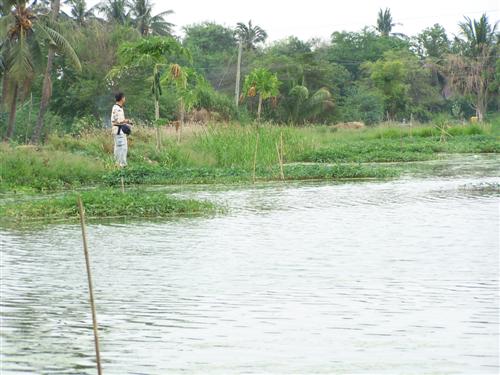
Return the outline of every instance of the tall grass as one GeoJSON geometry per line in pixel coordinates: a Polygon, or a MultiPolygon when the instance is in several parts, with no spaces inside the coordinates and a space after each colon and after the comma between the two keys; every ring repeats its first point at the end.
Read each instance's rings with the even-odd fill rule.
{"type": "Polygon", "coordinates": [[[257,151],[257,165],[262,166],[271,166],[277,163],[278,158],[276,146],[280,141],[281,134],[283,135],[284,145],[284,161],[292,161],[296,160],[298,155],[307,149],[307,142],[297,128],[272,126],[268,127],[242,126],[237,125],[220,127],[213,126],[208,128],[205,132],[198,134],[190,141],[192,149],[197,150],[207,160],[214,166],[221,167],[239,167],[247,169],[252,168],[257,138],[258,133],[259,139],[257,151]]]}
{"type": "MultiPolygon", "coordinates": [[[[339,130],[326,126],[291,127],[266,124],[259,125],[221,124],[194,127],[185,132],[179,144],[173,131],[164,130],[162,148],[157,151],[155,129],[136,126],[129,140],[129,167],[126,173],[132,183],[178,183],[189,182],[196,183],[226,181],[246,181],[251,179],[257,134],[259,138],[256,161],[258,179],[275,179],[274,172],[279,160],[276,147],[283,135],[283,160],[286,165],[301,162],[353,163],[387,161],[412,161],[438,158],[440,153],[461,153],[500,152],[500,144],[498,140],[500,121],[490,124],[457,125],[445,128],[431,125],[412,127],[388,124],[359,130],[339,130]]],[[[55,189],[72,186],[95,184],[99,182],[112,183],[120,172],[115,170],[113,158],[113,140],[109,130],[96,130],[84,133],[77,137],[52,135],[40,149],[24,146],[18,147],[2,144],[0,148],[0,187],[7,189],[23,186],[39,189],[55,189]]],[[[310,176],[311,170],[302,169],[289,174],[297,178],[310,176]]],[[[328,171],[322,171],[318,177],[334,176],[328,171]]],[[[349,176],[345,170],[334,175],[349,176]]],[[[361,172],[351,170],[352,176],[359,176],[361,172]]],[[[367,176],[379,175],[365,172],[360,175],[367,176]]]]}
{"type": "Polygon", "coordinates": [[[107,171],[106,163],[99,159],[84,156],[66,151],[60,151],[38,150],[32,147],[27,146],[23,147],[12,147],[3,143],[0,148],[0,186],[7,188],[13,188],[25,186],[41,190],[48,189],[53,190],[78,185],[85,185],[94,183],[100,180],[102,175],[107,171]]]}

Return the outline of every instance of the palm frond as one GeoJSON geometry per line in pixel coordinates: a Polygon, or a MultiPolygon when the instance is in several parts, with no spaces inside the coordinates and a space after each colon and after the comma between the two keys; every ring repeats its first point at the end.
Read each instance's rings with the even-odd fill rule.
{"type": "Polygon", "coordinates": [[[81,64],[79,59],[74,50],[68,41],[59,33],[53,29],[44,25],[40,22],[36,24],[36,28],[44,33],[48,38],[54,48],[60,53],[68,57],[71,62],[77,70],[81,70],[81,64]]]}
{"type": "Polygon", "coordinates": [[[325,88],[321,88],[312,95],[305,104],[303,110],[305,118],[310,118],[318,115],[324,112],[333,108],[334,104],[331,93],[325,88]]]}
{"type": "Polygon", "coordinates": [[[6,59],[6,64],[8,68],[7,72],[13,79],[19,82],[22,82],[33,77],[35,70],[35,68],[31,60],[30,47],[27,38],[26,33],[22,31],[16,44],[11,44],[8,50],[8,55],[6,59]]]}
{"type": "Polygon", "coordinates": [[[9,31],[15,24],[16,20],[13,14],[9,14],[0,18],[0,41],[4,41],[7,37],[9,31]]]}

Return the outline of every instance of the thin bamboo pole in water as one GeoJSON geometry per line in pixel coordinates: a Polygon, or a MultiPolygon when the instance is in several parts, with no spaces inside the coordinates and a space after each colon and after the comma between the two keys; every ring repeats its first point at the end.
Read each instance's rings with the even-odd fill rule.
{"type": "Polygon", "coordinates": [[[78,196],[78,203],[80,219],[82,233],[84,253],[85,257],[89,292],[89,297],[91,306],[93,325],[94,338],[96,357],[97,369],[98,375],[102,375],[102,371],[101,367],[99,345],[97,322],[94,300],[93,291],[92,280],[88,250],[86,233],[85,216],[83,204],[81,197],[82,196],[78,196]]]}
{"type": "Polygon", "coordinates": [[[280,174],[281,180],[283,180],[284,182],[285,177],[284,179],[283,164],[282,157],[280,153],[280,148],[277,142],[276,144],[276,148],[278,159],[279,164],[280,168],[280,174]]]}

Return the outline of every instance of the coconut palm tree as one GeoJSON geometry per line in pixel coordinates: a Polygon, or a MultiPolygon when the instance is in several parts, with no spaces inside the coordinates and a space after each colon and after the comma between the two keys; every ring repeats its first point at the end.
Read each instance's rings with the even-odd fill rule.
{"type": "Polygon", "coordinates": [[[129,11],[130,3],[126,0],[108,0],[97,4],[94,8],[99,12],[104,13],[107,21],[123,25],[130,23],[130,9],[129,11]]]}
{"type": "Polygon", "coordinates": [[[263,42],[267,39],[267,34],[262,28],[256,25],[254,27],[250,19],[247,26],[243,23],[237,23],[235,34],[239,43],[236,78],[235,93],[235,103],[237,108],[239,101],[239,97],[241,74],[241,65],[242,53],[243,49],[255,49],[257,44],[263,42]]]}
{"type": "Polygon", "coordinates": [[[393,27],[397,25],[393,22],[393,21],[390,9],[386,8],[385,10],[380,9],[378,13],[377,23],[376,28],[376,30],[380,32],[380,34],[384,36],[388,36],[391,32],[393,27]]]}
{"type": "Polygon", "coordinates": [[[66,0],[64,4],[70,5],[70,14],[77,24],[81,26],[84,26],[88,20],[94,17],[94,8],[87,9],[87,5],[85,0],[66,0]]]}
{"type": "Polygon", "coordinates": [[[267,38],[267,33],[260,27],[256,25],[254,26],[252,25],[252,21],[250,20],[247,25],[241,23],[237,23],[236,33],[238,40],[242,41],[243,48],[248,49],[255,49],[257,44],[261,42],[265,42],[267,38]]]}
{"type": "Polygon", "coordinates": [[[300,85],[295,85],[290,91],[287,106],[289,109],[289,120],[293,123],[302,123],[308,120],[313,119],[317,116],[325,112],[333,109],[334,105],[332,96],[328,89],[324,88],[321,88],[311,95],[307,87],[300,85]]]}
{"type": "MultiPolygon", "coordinates": [[[[28,92],[36,74],[44,66],[43,50],[44,46],[49,45],[49,50],[54,51],[66,55],[77,69],[81,69],[80,63],[76,54],[70,44],[59,32],[60,26],[55,19],[54,14],[58,10],[59,0],[54,1],[50,14],[38,13],[33,2],[30,7],[26,1],[12,0],[2,1],[2,8],[5,15],[0,20],[0,52],[4,67],[2,100],[10,102],[8,125],[4,138],[9,139],[13,136],[14,131],[17,101],[28,92]]],[[[42,96],[42,102],[50,92],[51,85],[47,85],[50,81],[50,73],[52,66],[50,51],[49,52],[42,96]]]]}
{"type": "Polygon", "coordinates": [[[479,20],[472,20],[468,17],[464,17],[465,21],[459,23],[460,35],[455,40],[460,47],[463,54],[470,56],[476,56],[482,53],[485,48],[490,49],[497,39],[497,33],[496,33],[498,22],[492,25],[484,13],[479,20]]]}
{"type": "Polygon", "coordinates": [[[495,79],[495,65],[498,59],[500,36],[496,31],[498,23],[492,25],[484,13],[479,20],[475,20],[465,17],[465,22],[459,23],[460,35],[455,37],[455,43],[458,53],[448,55],[443,71],[451,88],[465,96],[472,98],[471,105],[475,110],[479,121],[483,121],[487,111],[490,90],[495,79]]]}
{"type": "Polygon", "coordinates": [[[171,35],[173,28],[175,25],[165,20],[165,17],[174,13],[171,9],[152,16],[152,8],[153,4],[148,0],[133,0],[131,4],[131,13],[133,17],[132,21],[142,36],[153,35],[157,35],[164,36],[171,35]]]}

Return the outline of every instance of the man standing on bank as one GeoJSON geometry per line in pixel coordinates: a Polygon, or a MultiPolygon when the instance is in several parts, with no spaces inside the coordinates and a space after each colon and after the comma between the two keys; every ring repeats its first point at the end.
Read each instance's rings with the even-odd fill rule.
{"type": "Polygon", "coordinates": [[[111,119],[112,129],[112,133],[114,137],[114,156],[119,167],[127,167],[127,155],[128,149],[127,134],[130,134],[131,121],[125,118],[123,107],[126,100],[125,96],[121,91],[115,95],[116,102],[112,109],[111,119]]]}

